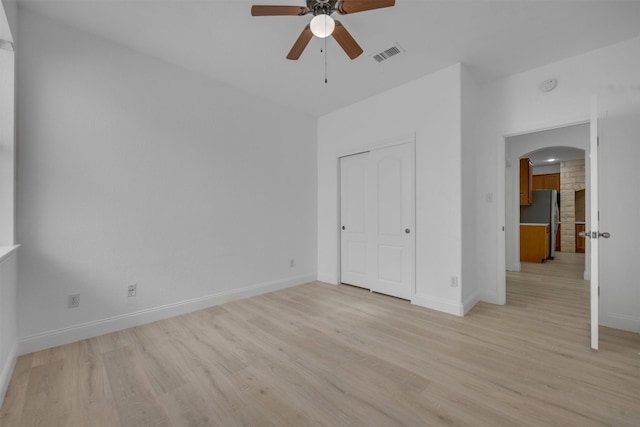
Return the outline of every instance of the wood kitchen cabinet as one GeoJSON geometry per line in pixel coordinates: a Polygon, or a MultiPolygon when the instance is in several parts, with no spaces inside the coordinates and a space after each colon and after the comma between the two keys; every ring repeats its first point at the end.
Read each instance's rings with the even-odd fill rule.
{"type": "Polygon", "coordinates": [[[534,225],[520,224],[520,260],[523,262],[532,262],[541,263],[549,257],[550,253],[550,226],[547,224],[534,225]]]}
{"type": "Polygon", "coordinates": [[[528,158],[520,159],[520,206],[526,206],[530,205],[533,201],[533,177],[532,173],[533,169],[531,160],[528,158]]]}
{"type": "Polygon", "coordinates": [[[575,224],[575,252],[578,253],[585,253],[585,247],[586,243],[585,242],[585,238],[579,236],[579,233],[585,231],[585,224],[575,224]]]}
{"type": "Polygon", "coordinates": [[[552,174],[548,174],[534,175],[532,178],[532,188],[535,192],[535,190],[543,190],[554,189],[558,192],[560,192],[560,173],[554,173],[552,174]]]}

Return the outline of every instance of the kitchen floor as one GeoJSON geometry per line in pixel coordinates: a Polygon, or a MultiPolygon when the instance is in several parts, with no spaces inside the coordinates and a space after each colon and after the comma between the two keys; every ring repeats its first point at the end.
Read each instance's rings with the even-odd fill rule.
{"type": "Polygon", "coordinates": [[[547,260],[543,263],[534,263],[522,262],[521,273],[537,274],[546,276],[549,275],[557,277],[561,277],[575,279],[583,279],[585,266],[585,253],[580,253],[556,252],[553,260],[547,260]]]}

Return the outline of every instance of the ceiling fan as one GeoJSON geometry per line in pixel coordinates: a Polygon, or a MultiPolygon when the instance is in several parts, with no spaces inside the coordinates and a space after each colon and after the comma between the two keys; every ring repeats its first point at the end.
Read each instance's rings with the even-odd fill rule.
{"type": "Polygon", "coordinates": [[[341,23],[330,16],[335,12],[342,15],[382,8],[390,7],[395,5],[395,0],[306,0],[306,6],[289,6],[253,5],[251,11],[252,16],[301,16],[313,13],[314,17],[304,29],[288,54],[286,59],[295,60],[299,58],[313,36],[325,38],[331,35],[352,60],[364,53],[362,49],[341,23]]]}

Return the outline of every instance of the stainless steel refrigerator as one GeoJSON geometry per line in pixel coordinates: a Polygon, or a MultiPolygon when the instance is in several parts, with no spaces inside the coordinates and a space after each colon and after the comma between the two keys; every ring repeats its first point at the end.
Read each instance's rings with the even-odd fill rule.
{"type": "Polygon", "coordinates": [[[527,223],[549,224],[550,228],[550,255],[549,259],[553,259],[555,255],[556,242],[559,219],[558,195],[556,190],[535,190],[533,193],[533,203],[528,206],[520,206],[520,223],[527,223]]]}

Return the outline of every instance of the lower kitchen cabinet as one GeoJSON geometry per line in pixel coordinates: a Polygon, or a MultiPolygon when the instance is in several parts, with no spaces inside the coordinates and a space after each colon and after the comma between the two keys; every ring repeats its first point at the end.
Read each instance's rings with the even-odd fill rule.
{"type": "Polygon", "coordinates": [[[521,262],[532,262],[541,263],[549,257],[550,247],[550,228],[548,224],[520,224],[520,258],[521,262]]]}

